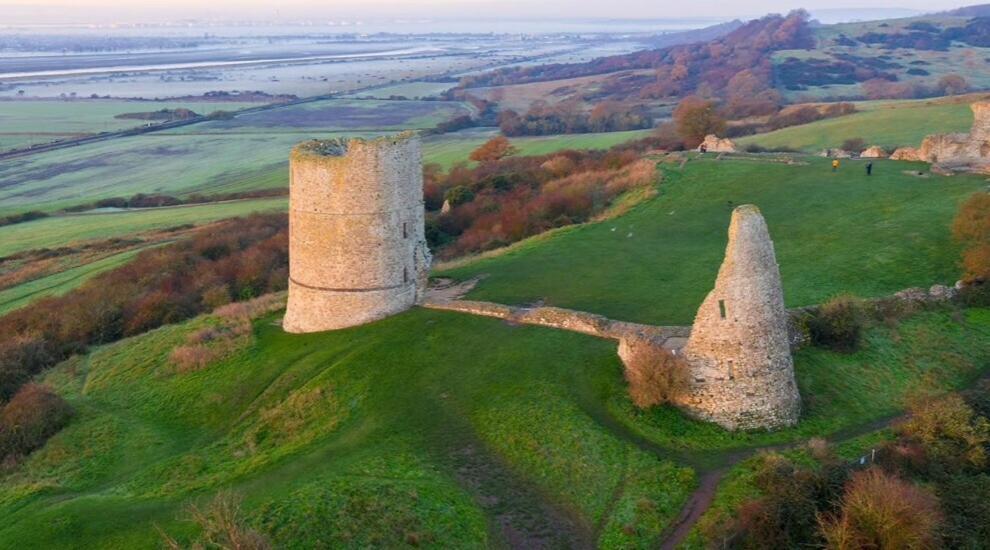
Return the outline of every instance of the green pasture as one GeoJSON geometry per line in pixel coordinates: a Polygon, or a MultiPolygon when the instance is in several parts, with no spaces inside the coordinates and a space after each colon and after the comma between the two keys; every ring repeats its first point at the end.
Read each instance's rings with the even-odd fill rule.
{"type": "Polygon", "coordinates": [[[840,148],[846,139],[863,138],[868,145],[877,145],[888,148],[907,146],[917,147],[926,135],[938,133],[967,132],[974,120],[968,103],[951,104],[927,101],[906,102],[864,102],[857,105],[861,112],[738,139],[736,145],[743,147],[755,145],[771,150],[783,148],[816,153],[827,148],[840,148]]]}
{"type": "MultiPolygon", "coordinates": [[[[519,150],[519,155],[542,155],[565,149],[607,149],[618,144],[647,137],[651,134],[652,130],[634,130],[630,131],[583,134],[571,134],[550,136],[510,138],[511,143],[519,150]]],[[[474,135],[478,132],[433,137],[424,142],[424,162],[432,162],[447,168],[459,162],[466,162],[471,152],[496,134],[474,135]]]]}
{"type": "Polygon", "coordinates": [[[287,197],[268,198],[184,206],[73,214],[39,219],[34,221],[0,227],[0,257],[26,250],[42,248],[55,248],[75,242],[113,238],[123,238],[142,232],[169,228],[187,224],[199,224],[261,211],[283,210],[287,209],[287,197]]]}
{"type": "Polygon", "coordinates": [[[0,315],[25,306],[37,299],[50,296],[60,296],[76,288],[92,277],[130,262],[144,248],[140,248],[112,255],[93,262],[75,267],[44,277],[26,282],[11,288],[0,290],[0,315]]]}
{"type": "MultiPolygon", "coordinates": [[[[191,504],[205,505],[220,489],[242,495],[245,521],[281,547],[397,547],[412,541],[431,547],[488,548],[537,539],[555,546],[593,545],[604,548],[653,548],[696,484],[695,469],[715,467],[754,446],[853,432],[902,410],[904,397],[918,387],[959,388],[983,372],[990,358],[990,310],[922,312],[897,325],[870,328],[861,351],[847,356],[808,347],[794,357],[805,407],[803,420],[795,429],[734,435],[666,408],[641,413],[631,410],[613,341],[459,314],[417,309],[371,325],[322,334],[288,335],[271,315],[255,323],[254,335],[223,360],[199,371],[180,373],[167,357],[192,332],[217,321],[209,315],[112,344],[66,362],[43,377],[77,409],[73,423],[16,469],[0,477],[0,548],[152,547],[160,544],[159,528],[182,541],[196,533],[186,511],[191,504]]],[[[747,462],[725,482],[722,508],[747,495],[747,462]]]]}
{"type": "Polygon", "coordinates": [[[218,110],[233,111],[257,105],[257,103],[231,102],[173,101],[143,101],[74,99],[76,100],[32,100],[0,101],[0,150],[27,145],[46,143],[59,138],[116,131],[143,126],[154,121],[114,118],[118,114],[158,111],[164,109],[186,108],[200,114],[207,114],[218,110]]]}
{"type": "MultiPolygon", "coordinates": [[[[139,135],[12,159],[0,163],[0,216],[30,210],[51,211],[108,197],[130,196],[136,193],[163,193],[183,196],[193,193],[219,193],[286,186],[288,155],[293,145],[306,139],[350,136],[371,137],[382,132],[361,131],[342,133],[308,131],[286,133],[272,132],[187,135],[163,133],[139,135]]],[[[542,154],[566,148],[607,148],[615,144],[648,135],[648,131],[518,138],[512,140],[523,154],[542,154]]],[[[424,160],[449,166],[456,162],[467,161],[469,153],[491,136],[487,135],[464,138],[456,135],[433,137],[424,139],[424,160]]]]}
{"type": "Polygon", "coordinates": [[[499,321],[424,310],[416,310],[366,327],[313,335],[287,335],[269,316],[256,324],[254,339],[228,359],[200,371],[180,374],[166,357],[190,332],[214,321],[206,317],[104,347],[51,371],[45,379],[70,400],[79,414],[72,424],[17,470],[0,478],[0,547],[154,547],[160,543],[158,527],[182,540],[194,529],[182,512],[190,503],[202,503],[223,487],[243,495],[249,523],[268,533],[278,547],[397,547],[414,540],[428,547],[480,548],[507,544],[517,536],[558,546],[596,545],[649,548],[680,508],[695,480],[692,471],[640,446],[599,420],[605,414],[600,395],[621,392],[621,367],[610,342],[555,330],[510,326],[499,321]]]}
{"type": "Polygon", "coordinates": [[[843,291],[866,296],[886,295],[908,287],[955,283],[959,275],[959,251],[950,234],[950,225],[960,202],[986,184],[977,176],[921,177],[903,172],[920,168],[916,164],[878,160],[872,177],[866,177],[863,162],[846,161],[837,173],[831,173],[828,160],[810,157],[795,164],[768,161],[766,156],[717,161],[712,156],[690,162],[682,169],[665,163],[659,196],[617,219],[573,227],[523,242],[503,254],[437,273],[461,279],[485,275],[469,298],[519,305],[543,299],[547,304],[600,313],[617,319],[662,324],[691,324],[697,307],[713,284],[723,256],[731,210],[738,205],[752,202],[762,209],[774,240],[788,306],[815,304],[843,291]]]}

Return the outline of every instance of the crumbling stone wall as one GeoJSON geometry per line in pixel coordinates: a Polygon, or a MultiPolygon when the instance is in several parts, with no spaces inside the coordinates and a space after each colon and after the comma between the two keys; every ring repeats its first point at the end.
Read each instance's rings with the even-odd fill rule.
{"type": "Polygon", "coordinates": [[[974,115],[974,123],[969,133],[937,134],[927,136],[918,148],[899,148],[891,158],[897,160],[917,160],[939,165],[945,169],[987,171],[990,167],[990,102],[977,102],[970,105],[974,115]]]}
{"type": "Polygon", "coordinates": [[[338,329],[374,321],[407,309],[419,301],[425,291],[431,257],[425,240],[421,148],[418,135],[407,133],[370,140],[355,139],[304,142],[293,149],[290,160],[289,252],[290,256],[289,297],[283,325],[285,331],[299,333],[338,329]]]}
{"type": "Polygon", "coordinates": [[[735,208],[732,217],[726,254],[713,290],[709,293],[698,312],[687,343],[681,352],[691,369],[690,391],[678,400],[678,404],[695,417],[717,423],[728,429],[776,428],[796,424],[800,411],[800,398],[794,376],[790,345],[789,316],[785,308],[778,266],[766,224],[758,208],[751,204],[735,208]]]}

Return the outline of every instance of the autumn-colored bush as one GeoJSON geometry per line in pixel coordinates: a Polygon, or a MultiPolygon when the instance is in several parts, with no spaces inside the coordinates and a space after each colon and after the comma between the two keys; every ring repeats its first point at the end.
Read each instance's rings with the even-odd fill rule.
{"type": "Polygon", "coordinates": [[[647,341],[630,340],[622,344],[629,349],[630,354],[624,358],[625,368],[624,373],[628,386],[629,395],[635,405],[641,410],[671,402],[689,390],[690,374],[688,366],[685,361],[666,350],[647,341]]]}
{"type": "Polygon", "coordinates": [[[877,467],[854,474],[847,485],[843,497],[840,510],[834,514],[824,514],[821,519],[821,531],[828,547],[837,550],[850,550],[867,548],[888,549],[925,549],[940,547],[939,529],[942,519],[938,499],[932,494],[906,481],[886,473],[877,467]]]}
{"type": "Polygon", "coordinates": [[[721,136],[725,135],[726,121],[718,112],[716,102],[695,96],[690,96],[685,98],[678,104],[673,113],[673,119],[680,137],[683,141],[686,148],[690,149],[696,147],[710,134],[721,136]]]}
{"type": "Polygon", "coordinates": [[[72,416],[72,409],[63,399],[46,386],[31,383],[23,386],[0,410],[0,463],[7,463],[40,447],[53,435],[69,422],[72,416]]]}
{"type": "Polygon", "coordinates": [[[839,295],[822,304],[818,309],[808,320],[809,333],[814,344],[844,352],[854,352],[858,347],[863,326],[862,306],[860,300],[850,295],[839,295]]]}
{"type": "Polygon", "coordinates": [[[425,174],[424,184],[434,194],[442,193],[452,208],[444,213],[429,213],[426,222],[427,238],[437,257],[446,258],[497,248],[549,229],[590,220],[606,211],[617,197],[634,189],[650,189],[656,181],[656,162],[641,159],[641,150],[654,145],[651,139],[608,151],[563,151],[544,156],[510,157],[483,163],[471,168],[462,165],[452,167],[448,173],[432,172],[425,174]]]}
{"type": "Polygon", "coordinates": [[[978,282],[990,279],[990,193],[978,192],[970,196],[960,207],[952,226],[953,235],[964,247],[963,258],[964,278],[969,282],[978,282]]]}
{"type": "Polygon", "coordinates": [[[908,419],[900,428],[902,433],[923,446],[928,457],[941,468],[952,470],[968,469],[973,470],[981,470],[988,465],[987,449],[990,444],[990,421],[976,414],[970,406],[956,393],[938,397],[927,396],[916,398],[910,405],[910,414],[908,419]]]}
{"type": "Polygon", "coordinates": [[[193,236],[171,245],[144,251],[128,264],[97,276],[63,296],[44,298],[0,318],[0,334],[5,335],[0,345],[0,398],[11,395],[30,376],[92,345],[110,342],[163,325],[188,319],[223,301],[224,292],[232,300],[244,300],[286,288],[288,259],[287,244],[287,220],[285,214],[251,215],[200,229],[193,236]]]}
{"type": "Polygon", "coordinates": [[[198,527],[200,533],[190,545],[186,545],[159,529],[165,546],[173,550],[183,550],[187,548],[202,549],[253,550],[268,550],[273,547],[264,535],[248,526],[242,507],[242,497],[228,491],[220,491],[204,509],[194,505],[188,509],[188,519],[198,527]]]}
{"type": "Polygon", "coordinates": [[[843,141],[841,148],[846,151],[857,154],[861,152],[866,149],[867,145],[864,139],[859,137],[850,138],[843,141]]]}
{"type": "Polygon", "coordinates": [[[832,461],[830,452],[817,468],[801,468],[783,456],[771,453],[764,456],[756,469],[753,481],[759,490],[760,496],[742,503],[737,511],[735,519],[724,521],[722,526],[717,526],[718,535],[725,547],[753,549],[776,548],[792,548],[820,545],[821,541],[818,526],[818,515],[832,512],[848,476],[848,469],[845,465],[832,461]]]}
{"type": "Polygon", "coordinates": [[[505,136],[497,136],[490,139],[470,153],[469,160],[480,162],[490,162],[497,161],[517,153],[518,149],[513,146],[505,136]]]}

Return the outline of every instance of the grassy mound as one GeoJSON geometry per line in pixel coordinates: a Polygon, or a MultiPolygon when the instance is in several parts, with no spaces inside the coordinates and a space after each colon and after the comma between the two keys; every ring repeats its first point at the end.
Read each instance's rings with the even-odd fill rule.
{"type": "Polygon", "coordinates": [[[845,116],[792,127],[736,140],[740,147],[755,145],[771,150],[784,148],[816,153],[827,148],[840,148],[846,139],[862,138],[868,146],[875,145],[890,148],[905,146],[918,146],[926,135],[937,133],[967,132],[974,121],[968,102],[914,101],[882,102],[867,102],[856,105],[861,112],[845,116]]]}
{"type": "Polygon", "coordinates": [[[223,486],[242,494],[249,521],[281,543],[321,546],[396,546],[411,540],[437,547],[475,547],[516,536],[560,545],[609,540],[629,546],[648,546],[676,513],[693,483],[693,472],[645,450],[598,421],[605,409],[599,395],[622,394],[621,371],[612,343],[578,335],[446,313],[417,310],[369,326],[332,333],[300,336],[284,334],[270,317],[256,323],[254,335],[225,360],[198,371],[180,372],[167,356],[191,332],[216,321],[208,316],[111,345],[57,367],[46,377],[78,410],[77,420],[17,470],[0,479],[1,546],[90,547],[147,547],[159,540],[155,525],[181,539],[196,531],[182,512],[190,502],[204,502],[223,486]]]}
{"type": "Polygon", "coordinates": [[[618,219],[565,229],[527,241],[508,252],[438,273],[459,279],[488,274],[468,297],[510,304],[545,300],[548,304],[604,314],[617,319],[662,324],[690,324],[705,294],[711,289],[722,259],[731,209],[746,202],[760,206],[774,240],[788,306],[815,304],[842,291],[866,296],[881,296],[909,287],[954,282],[958,275],[958,249],[952,242],[949,227],[960,201],[985,185],[982,178],[967,176],[922,178],[902,172],[913,165],[890,161],[875,162],[874,175],[867,178],[862,164],[848,160],[837,173],[832,173],[827,159],[809,158],[806,164],[791,165],[750,159],[716,161],[712,157],[691,161],[682,169],[666,164],[659,195],[618,219]]]}

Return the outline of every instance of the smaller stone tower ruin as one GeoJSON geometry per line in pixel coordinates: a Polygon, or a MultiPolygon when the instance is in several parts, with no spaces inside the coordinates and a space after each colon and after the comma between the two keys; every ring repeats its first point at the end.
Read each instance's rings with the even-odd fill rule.
{"type": "Polygon", "coordinates": [[[986,173],[990,171],[990,102],[983,101],[970,104],[973,113],[974,121],[969,133],[937,134],[926,136],[919,148],[904,147],[895,151],[891,158],[897,160],[922,161],[938,165],[947,170],[968,170],[986,173]]]}
{"type": "Polygon", "coordinates": [[[779,271],[767,226],[758,208],[752,205],[744,205],[735,209],[732,216],[726,253],[713,290],[708,294],[698,312],[688,341],[681,353],[691,371],[690,392],[678,400],[678,404],[693,416],[720,424],[728,429],[776,428],[796,424],[800,411],[800,398],[795,380],[789,342],[789,319],[785,309],[779,271]]]}
{"type": "Polygon", "coordinates": [[[293,148],[290,159],[289,253],[289,298],[283,326],[287,332],[300,333],[332,330],[368,323],[408,309],[420,300],[425,289],[431,259],[425,239],[421,148],[418,136],[407,132],[371,140],[356,139],[305,142],[293,148]]]}

